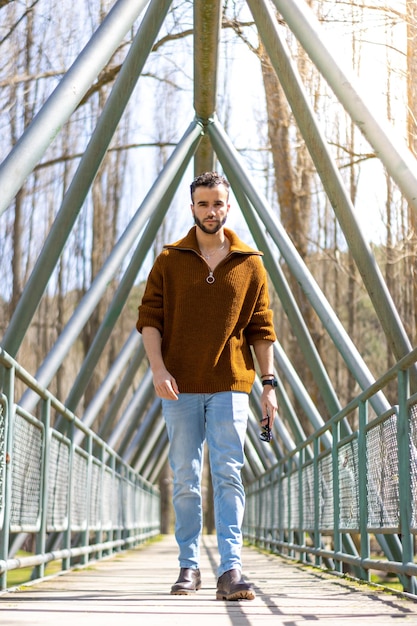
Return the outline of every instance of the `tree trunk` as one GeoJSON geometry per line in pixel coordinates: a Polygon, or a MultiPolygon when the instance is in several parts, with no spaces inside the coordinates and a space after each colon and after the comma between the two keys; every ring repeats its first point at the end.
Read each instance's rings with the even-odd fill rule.
{"type": "MultiPolygon", "coordinates": [[[[415,0],[407,0],[406,6],[407,16],[407,71],[408,129],[408,145],[415,156],[417,156],[417,83],[415,79],[417,71],[417,5],[415,0]]],[[[410,337],[412,344],[415,344],[417,337],[417,216],[416,212],[410,206],[408,211],[409,221],[410,243],[410,279],[413,286],[413,315],[414,323],[409,326],[412,333],[410,337]]]]}
{"type": "MultiPolygon", "coordinates": [[[[273,162],[277,195],[279,203],[281,221],[302,259],[307,259],[310,230],[311,196],[310,190],[312,166],[304,143],[301,139],[294,148],[290,136],[292,123],[291,114],[283,90],[268,57],[260,43],[259,51],[265,92],[268,117],[268,134],[273,162]]],[[[320,352],[322,333],[315,313],[295,278],[287,273],[289,284],[315,344],[320,352]]],[[[296,370],[311,394],[313,401],[320,402],[316,386],[310,370],[306,366],[304,357],[292,333],[287,340],[286,349],[296,370]]],[[[303,423],[304,428],[309,432],[309,423],[303,423]]]]}

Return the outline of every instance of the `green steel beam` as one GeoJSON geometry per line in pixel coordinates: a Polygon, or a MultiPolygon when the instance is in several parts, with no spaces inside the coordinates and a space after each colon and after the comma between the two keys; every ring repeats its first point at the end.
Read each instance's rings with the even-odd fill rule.
{"type": "MultiPolygon", "coordinates": [[[[250,443],[252,439],[256,437],[255,429],[256,427],[249,418],[247,429],[247,431],[244,448],[245,460],[246,461],[242,470],[242,477],[244,477],[244,481],[250,483],[262,476],[268,467],[263,458],[250,443]]],[[[270,444],[263,444],[266,446],[270,444]]]]}
{"type": "MultiPolygon", "coordinates": [[[[153,0],[144,17],[94,131],[50,231],[3,338],[2,346],[11,356],[15,356],[18,350],[77,218],[79,213],[135,86],[172,0],[153,0]]],[[[119,29],[125,19],[117,10],[110,21],[110,14],[85,50],[85,54],[81,56],[57,87],[54,101],[48,100],[33,123],[40,141],[50,135],[52,109],[57,109],[56,114],[61,115],[67,104],[69,88],[82,97],[95,76],[88,73],[86,77],[82,75],[94,67],[102,55],[101,48],[107,49],[114,39],[118,44],[135,19],[141,5],[147,4],[136,0],[118,1],[115,7],[122,9],[124,3],[130,7],[129,14],[136,7],[127,24],[127,29],[119,29]],[[82,80],[87,83],[83,92],[77,82],[82,80]],[[106,27],[97,40],[96,39],[105,23],[106,27]],[[77,67],[76,76],[72,75],[77,67]]],[[[32,158],[32,152],[37,154],[31,125],[9,157],[17,160],[18,165],[24,169],[24,154],[32,158]]],[[[10,175],[7,159],[0,168],[0,186],[5,189],[3,179],[10,175]]]]}
{"type": "Polygon", "coordinates": [[[150,483],[154,484],[158,482],[161,473],[167,460],[168,456],[168,435],[166,430],[164,429],[161,434],[157,444],[154,449],[151,457],[152,461],[152,465],[149,461],[148,465],[150,469],[147,473],[147,479],[150,483]]]}
{"type": "MultiPolygon", "coordinates": [[[[374,382],[374,378],[364,362],[356,347],[346,332],[338,318],[313,277],[304,263],[288,235],[270,208],[267,201],[251,181],[241,158],[227,136],[217,119],[215,118],[208,128],[215,150],[224,167],[229,171],[234,169],[239,178],[242,188],[257,211],[266,228],[283,256],[290,270],[300,285],[353,375],[362,389],[366,389],[374,382]]],[[[378,414],[382,413],[390,406],[382,392],[371,401],[378,414]]]]}
{"type": "Polygon", "coordinates": [[[144,447],[142,448],[141,453],[134,465],[135,469],[148,480],[153,468],[157,462],[160,454],[168,449],[168,437],[164,421],[161,419],[156,421],[148,435],[148,437],[144,447]],[[158,453],[154,452],[158,449],[158,453]]]}
{"type": "MultiPolygon", "coordinates": [[[[100,425],[97,425],[96,429],[101,439],[106,440],[117,420],[119,412],[126,398],[131,391],[134,379],[145,357],[145,352],[142,340],[139,345],[139,349],[133,352],[133,356],[124,374],[112,396],[111,400],[106,412],[100,421],[100,425]]],[[[86,409],[85,417],[87,417],[90,409],[90,405],[86,409]]],[[[133,332],[137,332],[135,328],[133,332]]]]}
{"type": "Polygon", "coordinates": [[[148,0],[118,0],[103,22],[24,133],[0,168],[0,186],[2,190],[0,201],[0,215],[5,211],[13,198],[55,137],[63,125],[69,118],[89,88],[115,51],[146,5],[148,0]]]}
{"type": "MultiPolygon", "coordinates": [[[[15,415],[15,406],[14,402],[15,394],[15,367],[7,367],[2,363],[0,367],[1,371],[3,402],[3,410],[5,410],[5,427],[4,442],[6,450],[13,450],[15,415]]],[[[4,482],[1,486],[2,505],[1,510],[0,545],[0,553],[2,559],[8,553],[10,542],[10,527],[12,508],[12,475],[13,463],[4,463],[3,456],[2,461],[4,464],[3,477],[4,482]]],[[[7,584],[7,571],[0,574],[0,590],[6,589],[7,584]]],[[[3,356],[1,347],[0,349],[0,355],[3,356]]]]}
{"type": "MultiPolygon", "coordinates": [[[[204,0],[193,2],[194,20],[194,105],[197,118],[204,124],[212,117],[216,108],[218,53],[221,25],[221,16],[222,8],[220,0],[204,0]]],[[[205,135],[196,153],[194,164],[195,175],[205,171],[210,171],[214,169],[214,153],[209,138],[205,135]]]]}
{"type": "MultiPolygon", "coordinates": [[[[415,461],[414,457],[410,419],[410,411],[408,399],[410,396],[410,382],[409,371],[399,371],[398,376],[398,398],[399,404],[397,416],[397,434],[398,468],[399,512],[401,535],[402,558],[403,566],[413,562],[414,558],[414,539],[411,529],[413,522],[413,509],[412,470],[411,464],[415,461]]],[[[404,590],[415,595],[417,591],[417,582],[415,577],[410,576],[405,579],[404,590]]]]}
{"type": "MultiPolygon", "coordinates": [[[[88,405],[82,417],[83,424],[89,428],[91,428],[109,397],[116,384],[120,387],[120,377],[133,353],[135,354],[135,358],[140,363],[144,357],[145,353],[141,335],[134,329],[127,339],[124,345],[116,356],[94,397],[88,405]]],[[[78,431],[74,437],[74,443],[79,446],[84,438],[84,432],[78,431]]],[[[55,428],[59,429],[58,423],[56,423],[55,428]]],[[[137,370],[138,364],[134,369],[137,370]]]]}
{"type": "MultiPolygon", "coordinates": [[[[302,382],[283,349],[280,343],[277,340],[274,344],[274,356],[279,368],[283,373],[291,388],[296,398],[312,426],[314,430],[319,430],[325,423],[319,412],[305,388],[302,382]]],[[[332,441],[329,433],[326,431],[322,438],[322,442],[325,447],[331,447],[332,441]]]]}
{"type": "MultiPolygon", "coordinates": [[[[343,61],[336,51],[332,51],[331,46],[326,43],[326,36],[313,12],[303,0],[274,0],[274,4],[293,33],[297,38],[330,86],[354,122],[368,140],[405,197],[413,208],[417,210],[417,164],[416,160],[399,135],[386,120],[379,119],[372,102],[368,104],[365,97],[361,93],[358,79],[354,75],[352,70],[343,67],[343,61]]],[[[252,5],[254,0],[248,0],[252,5]]]]}
{"type": "MultiPolygon", "coordinates": [[[[146,222],[155,210],[159,203],[172,188],[173,182],[177,180],[178,173],[184,166],[184,162],[190,159],[194,153],[201,134],[201,126],[195,119],[190,125],[168,160],[164,168],[160,174],[138,210],[90,286],[89,290],[82,299],[77,308],[43,363],[37,371],[36,377],[40,384],[47,386],[52,379],[82,329],[95,309],[98,302],[108,287],[108,283],[116,273],[134,244],[136,239],[146,222]]],[[[36,397],[28,390],[22,399],[22,406],[32,408],[36,397]]]]}
{"type": "MultiPolygon", "coordinates": [[[[215,149],[226,172],[234,171],[238,177],[242,188],[251,203],[257,210],[265,226],[281,252],[293,274],[296,278],[343,358],[362,389],[369,387],[375,381],[359,353],[314,279],[308,270],[287,234],[270,210],[267,201],[252,184],[240,158],[216,118],[208,128],[215,149]]],[[[387,551],[401,559],[401,547],[395,534],[387,537],[377,538],[386,555],[387,551]]],[[[378,415],[389,409],[389,404],[381,390],[369,401],[378,415]]],[[[355,555],[356,549],[349,535],[343,535],[343,542],[349,552],[355,555]]],[[[308,416],[311,420],[312,415],[309,411],[308,416]]],[[[291,380],[296,381],[292,375],[291,380]]]]}
{"type": "Polygon", "coordinates": [[[264,263],[281,303],[290,323],[299,345],[328,410],[330,416],[336,413],[341,407],[334,389],[315,345],[282,269],[276,257],[273,253],[271,244],[267,241],[264,229],[252,205],[242,190],[239,178],[233,170],[226,168],[227,174],[240,208],[256,244],[264,254],[264,263]]]}
{"type": "Polygon", "coordinates": [[[201,138],[200,126],[196,124],[185,144],[187,148],[186,154],[181,154],[181,150],[178,150],[182,160],[178,159],[177,151],[173,152],[172,163],[168,161],[167,166],[157,179],[154,192],[151,201],[152,207],[149,220],[128,266],[121,280],[86,356],[68,397],[66,403],[70,410],[75,410],[90,380],[98,361],[127,300],[145,258],[154,243],[156,235],[168,210],[180,182],[201,138]],[[176,171],[172,172],[174,167],[178,167],[176,171]]]}
{"type": "Polygon", "coordinates": [[[117,451],[120,456],[124,457],[124,454],[133,438],[141,421],[140,417],[143,413],[145,409],[154,398],[153,376],[149,367],[145,373],[137,390],[122,416],[126,423],[126,427],[123,433],[123,437],[117,447],[117,451]]]}
{"type": "Polygon", "coordinates": [[[154,399],[145,416],[141,419],[133,438],[130,442],[123,454],[124,460],[130,464],[135,466],[139,462],[139,458],[148,440],[150,434],[156,423],[160,422],[162,417],[161,410],[161,399],[155,395],[154,399]]]}
{"type": "MultiPolygon", "coordinates": [[[[278,22],[272,10],[271,5],[263,0],[247,0],[252,12],[261,38],[269,55],[270,59],[283,88],[300,130],[347,241],[384,332],[390,349],[397,360],[409,352],[412,348],[411,344],[383,277],[368,244],[365,240],[355,217],[353,206],[340,174],[328,149],[328,144],[320,128],[313,110],[308,101],[302,82],[287,45],[279,33],[278,22]]],[[[289,2],[285,9],[290,13],[289,2]]]]}
{"type": "Polygon", "coordinates": [[[144,460],[149,453],[150,448],[153,444],[151,440],[157,429],[161,428],[162,421],[161,400],[156,395],[145,416],[142,418],[137,431],[133,439],[124,454],[124,459],[129,459],[129,463],[137,469],[144,465],[144,460]]]}
{"type": "Polygon", "coordinates": [[[152,383],[152,373],[149,367],[141,380],[138,387],[132,396],[125,410],[117,422],[107,439],[107,444],[112,448],[117,451],[118,454],[122,455],[123,450],[118,451],[122,445],[128,446],[125,438],[127,433],[133,436],[132,425],[136,427],[142,407],[147,405],[150,401],[154,390],[152,383]]]}

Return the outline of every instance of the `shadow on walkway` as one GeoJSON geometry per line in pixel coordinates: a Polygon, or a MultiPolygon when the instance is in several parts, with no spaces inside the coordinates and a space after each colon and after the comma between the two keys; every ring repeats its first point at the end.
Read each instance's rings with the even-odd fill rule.
{"type": "Polygon", "coordinates": [[[224,602],[215,600],[216,584],[217,548],[215,536],[204,536],[201,551],[201,567],[203,586],[196,594],[188,596],[170,596],[169,591],[178,574],[177,549],[173,536],[164,536],[161,540],[78,570],[11,592],[0,595],[0,624],[7,626],[154,626],[264,626],[300,626],[312,621],[321,626],[350,625],[368,625],[371,621],[377,626],[408,623],[417,624],[417,603],[362,585],[350,584],[324,572],[308,569],[280,558],[263,554],[254,549],[245,548],[243,554],[244,576],[252,582],[257,593],[255,601],[224,602]]]}

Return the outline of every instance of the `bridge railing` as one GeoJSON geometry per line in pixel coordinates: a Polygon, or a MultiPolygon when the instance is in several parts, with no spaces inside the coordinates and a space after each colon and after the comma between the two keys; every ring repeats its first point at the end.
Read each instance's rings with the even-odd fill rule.
{"type": "Polygon", "coordinates": [[[247,487],[247,501],[243,532],[247,539],[277,553],[341,572],[347,571],[364,580],[369,580],[371,570],[397,575],[405,591],[416,594],[415,579],[417,572],[415,541],[417,530],[417,394],[410,394],[410,371],[417,359],[417,350],[414,350],[304,442],[296,447],[260,478],[247,487]],[[382,415],[376,415],[371,406],[372,398],[383,391],[396,401],[382,415]],[[324,445],[331,434],[331,447],[324,445]]]}
{"type": "Polygon", "coordinates": [[[102,440],[22,368],[6,353],[0,349],[0,477],[0,590],[8,587],[7,576],[11,570],[28,567],[33,568],[32,578],[43,577],[48,562],[61,561],[62,570],[68,569],[75,563],[87,564],[91,558],[97,559],[138,544],[160,532],[160,501],[158,489],[140,476],[130,467],[102,440]],[[35,414],[30,413],[14,402],[16,381],[39,396],[35,414]],[[84,433],[83,447],[73,444],[74,433],[80,430],[84,433]],[[18,548],[30,540],[30,556],[19,556],[18,548]],[[59,431],[52,426],[58,419],[63,426],[59,431]]]}

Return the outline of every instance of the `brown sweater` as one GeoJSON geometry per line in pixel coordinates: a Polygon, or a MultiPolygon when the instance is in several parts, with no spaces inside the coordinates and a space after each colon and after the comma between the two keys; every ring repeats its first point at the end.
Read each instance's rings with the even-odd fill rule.
{"type": "Polygon", "coordinates": [[[250,392],[255,376],[254,365],[250,345],[259,340],[275,341],[276,337],[273,326],[268,294],[266,275],[261,258],[262,253],[251,248],[242,242],[232,230],[224,229],[231,245],[229,253],[214,270],[215,283],[209,284],[205,282],[210,270],[199,250],[194,226],[185,237],[176,243],[166,246],[157,258],[149,276],[139,312],[137,328],[140,333],[145,326],[155,327],[160,331],[162,339],[162,353],[166,367],[176,380],[181,393],[212,393],[226,391],[250,392]]]}

